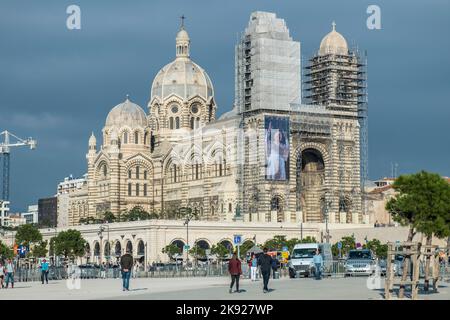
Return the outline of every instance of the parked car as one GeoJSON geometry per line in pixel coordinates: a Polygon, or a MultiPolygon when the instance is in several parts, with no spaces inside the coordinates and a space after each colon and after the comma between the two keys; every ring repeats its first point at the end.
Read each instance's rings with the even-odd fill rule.
{"type": "Polygon", "coordinates": [[[288,262],[289,274],[290,278],[294,278],[302,275],[305,277],[315,273],[315,267],[313,263],[313,258],[315,254],[317,249],[319,249],[323,258],[325,269],[332,262],[331,248],[330,244],[322,243],[307,243],[305,244],[296,244],[289,258],[288,262]]]}
{"type": "Polygon", "coordinates": [[[347,257],[345,265],[345,276],[364,275],[370,275],[375,272],[376,265],[373,254],[372,254],[371,250],[367,249],[356,249],[354,250],[350,250],[347,257]]]}

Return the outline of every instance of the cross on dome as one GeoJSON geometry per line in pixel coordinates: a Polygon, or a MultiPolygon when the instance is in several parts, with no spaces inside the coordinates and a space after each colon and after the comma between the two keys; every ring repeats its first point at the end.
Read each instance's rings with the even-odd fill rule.
{"type": "Polygon", "coordinates": [[[181,21],[181,24],[180,29],[184,29],[184,21],[186,18],[184,15],[184,14],[180,17],[181,21]]]}

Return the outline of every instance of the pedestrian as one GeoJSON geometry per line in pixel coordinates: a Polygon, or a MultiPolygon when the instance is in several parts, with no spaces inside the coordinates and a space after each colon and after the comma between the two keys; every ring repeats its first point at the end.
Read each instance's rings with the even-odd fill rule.
{"type": "Polygon", "coordinates": [[[104,261],[100,266],[100,275],[101,279],[105,279],[106,277],[106,265],[104,261]]]}
{"type": "Polygon", "coordinates": [[[257,259],[254,253],[252,254],[251,265],[251,279],[252,281],[256,281],[256,279],[258,263],[257,259]]]}
{"type": "Polygon", "coordinates": [[[268,288],[268,284],[270,276],[270,272],[272,267],[272,260],[273,260],[271,256],[267,254],[268,250],[269,249],[265,247],[263,250],[263,253],[259,256],[258,260],[258,264],[260,267],[261,272],[263,279],[263,292],[266,293],[270,291],[268,288]]]}
{"type": "Polygon", "coordinates": [[[136,278],[138,273],[139,268],[139,264],[137,261],[134,265],[133,270],[133,278],[136,278]]]}
{"type": "Polygon", "coordinates": [[[48,284],[48,280],[49,266],[48,261],[47,263],[46,259],[43,259],[40,265],[41,271],[41,278],[42,284],[44,284],[44,279],[47,285],[48,284]]]}
{"type": "Polygon", "coordinates": [[[313,262],[315,266],[315,278],[316,280],[320,280],[321,278],[321,271],[323,264],[323,259],[319,249],[318,250],[317,248],[316,253],[313,258],[313,262]]]}
{"type": "Polygon", "coordinates": [[[123,287],[123,291],[129,291],[129,285],[130,277],[133,266],[133,258],[131,255],[129,250],[127,250],[126,254],[123,255],[120,259],[120,264],[122,275],[123,287]]]}
{"type": "Polygon", "coordinates": [[[15,268],[13,263],[11,259],[7,259],[7,262],[5,267],[6,271],[6,289],[8,288],[9,284],[10,281],[11,283],[11,288],[14,288],[14,276],[15,268]]]}
{"type": "Polygon", "coordinates": [[[0,279],[1,287],[3,290],[4,286],[4,280],[5,270],[3,265],[0,261],[0,279]]]}
{"type": "Polygon", "coordinates": [[[233,255],[229,262],[228,266],[228,270],[231,276],[231,282],[229,291],[230,295],[232,293],[232,289],[235,283],[236,283],[236,288],[235,292],[240,292],[239,289],[239,282],[240,276],[242,273],[241,265],[241,261],[238,258],[236,253],[233,253],[233,255]]]}

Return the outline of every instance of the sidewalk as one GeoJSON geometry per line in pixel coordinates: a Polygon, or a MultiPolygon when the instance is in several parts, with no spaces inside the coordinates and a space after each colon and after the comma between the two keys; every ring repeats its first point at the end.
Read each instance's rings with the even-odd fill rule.
{"type": "MultiPolygon", "coordinates": [[[[240,288],[244,292],[228,294],[229,282],[229,277],[207,277],[205,278],[149,278],[131,279],[129,292],[122,292],[121,279],[105,279],[81,280],[81,289],[69,290],[65,281],[52,281],[47,285],[43,285],[39,282],[16,283],[15,289],[0,289],[0,299],[35,300],[41,299],[52,300],[67,300],[126,299],[153,300],[173,300],[177,299],[188,300],[276,300],[280,299],[297,300],[381,300],[384,289],[374,290],[369,290],[366,285],[367,278],[363,277],[355,278],[326,279],[318,281],[309,278],[269,280],[269,288],[274,290],[266,295],[262,291],[262,281],[251,282],[248,278],[240,280],[240,288]]],[[[430,300],[435,299],[450,300],[450,282],[441,282],[438,294],[419,295],[419,299],[430,300]]]]}

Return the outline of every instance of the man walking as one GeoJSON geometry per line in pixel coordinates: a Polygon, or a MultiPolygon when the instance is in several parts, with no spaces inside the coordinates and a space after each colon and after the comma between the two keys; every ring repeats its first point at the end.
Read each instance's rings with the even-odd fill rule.
{"type": "Polygon", "coordinates": [[[315,278],[316,280],[320,280],[321,278],[321,271],[323,264],[323,260],[322,255],[321,255],[319,250],[317,248],[315,256],[313,258],[313,262],[315,266],[315,278]]]}
{"type": "Polygon", "coordinates": [[[239,283],[240,275],[242,274],[241,263],[239,259],[237,258],[237,254],[233,252],[233,256],[229,262],[228,269],[231,276],[231,282],[229,291],[230,295],[235,282],[236,284],[236,288],[235,292],[240,292],[239,289],[239,283]]]}
{"type": "Polygon", "coordinates": [[[266,247],[263,250],[263,254],[260,255],[258,260],[258,264],[260,267],[261,272],[263,279],[263,292],[265,293],[269,292],[268,285],[269,280],[270,276],[270,272],[272,267],[272,258],[271,256],[267,254],[268,250],[266,247]]]}
{"type": "Polygon", "coordinates": [[[15,268],[13,263],[11,259],[7,259],[7,262],[5,266],[6,274],[6,289],[8,288],[9,284],[10,280],[11,282],[11,288],[14,288],[14,276],[15,268]]]}
{"type": "Polygon", "coordinates": [[[133,265],[133,257],[131,256],[129,251],[127,250],[126,254],[123,255],[120,260],[121,271],[122,273],[123,287],[123,291],[129,291],[129,283],[131,272],[133,265]]]}
{"type": "Polygon", "coordinates": [[[46,282],[46,284],[48,284],[48,280],[49,266],[48,261],[47,263],[46,259],[43,259],[40,265],[41,271],[41,279],[43,285],[44,283],[44,279],[46,282]]]}

